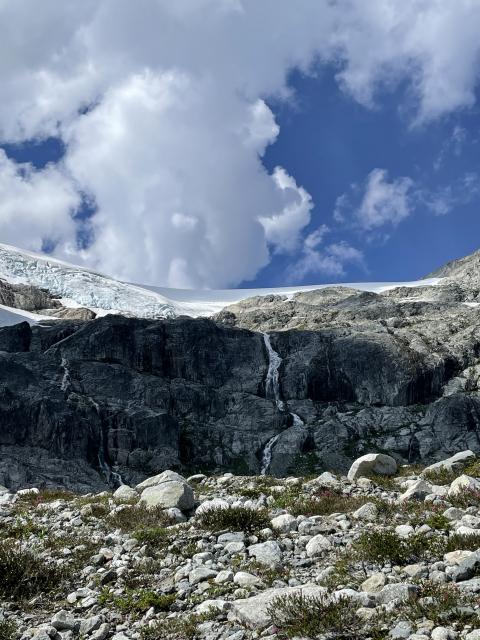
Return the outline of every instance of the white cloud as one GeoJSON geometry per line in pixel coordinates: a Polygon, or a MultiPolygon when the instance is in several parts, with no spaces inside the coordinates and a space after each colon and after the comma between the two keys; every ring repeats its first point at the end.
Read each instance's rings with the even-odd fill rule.
{"type": "MultiPolygon", "coordinates": [[[[0,141],[19,141],[59,134],[68,147],[64,166],[30,173],[23,184],[16,167],[5,167],[0,215],[0,238],[37,249],[46,237],[58,240],[57,253],[123,278],[182,286],[226,286],[254,277],[274,252],[298,251],[314,204],[295,178],[279,168],[270,175],[261,161],[266,148],[276,140],[280,130],[264,98],[274,95],[288,100],[287,72],[297,66],[307,73],[313,62],[336,63],[341,87],[364,105],[374,105],[378,88],[409,82],[415,121],[420,123],[474,103],[479,50],[480,4],[465,0],[448,3],[438,0],[336,0],[301,0],[297,3],[275,0],[95,0],[43,0],[41,13],[36,0],[0,1],[0,141]],[[98,210],[91,220],[95,241],[86,251],[75,254],[75,228],[70,213],[82,190],[95,200],[98,210]],[[21,224],[12,225],[10,211],[21,211],[21,224]],[[50,199],[52,212],[45,214],[44,203],[50,199]],[[20,189],[27,194],[23,200],[17,196],[20,189]]],[[[378,173],[360,212],[360,223],[370,230],[388,222],[396,224],[408,214],[409,179],[390,180],[378,173]],[[385,203],[388,196],[397,200],[393,208],[385,203]]],[[[339,249],[330,249],[323,260],[334,272],[339,249]]]]}
{"type": "Polygon", "coordinates": [[[470,172],[446,186],[438,188],[429,188],[423,187],[409,177],[399,177],[390,180],[386,170],[377,168],[370,172],[363,184],[352,184],[349,191],[338,197],[333,215],[335,220],[341,225],[352,227],[366,234],[367,238],[389,238],[383,231],[385,227],[395,227],[408,217],[422,210],[440,216],[448,214],[456,207],[467,204],[480,195],[480,177],[476,172],[470,172]]]}
{"type": "Polygon", "coordinates": [[[307,276],[314,277],[318,276],[338,279],[346,274],[345,267],[349,264],[355,264],[362,267],[364,266],[364,257],[362,252],[343,240],[339,242],[330,244],[323,248],[319,248],[311,249],[306,242],[303,249],[302,255],[288,272],[287,277],[290,282],[296,282],[303,281],[307,276]]]}
{"type": "Polygon", "coordinates": [[[413,179],[406,177],[401,177],[388,181],[388,173],[384,170],[378,168],[371,171],[368,177],[365,192],[359,208],[356,213],[357,221],[363,229],[368,230],[383,226],[388,223],[395,226],[411,214],[412,208],[410,201],[411,192],[414,185],[413,179]]]}
{"type": "Polygon", "coordinates": [[[459,179],[444,187],[433,190],[419,189],[416,194],[418,206],[422,206],[435,215],[440,216],[446,215],[459,206],[467,204],[480,195],[480,178],[478,174],[474,172],[469,172],[459,179]]]}
{"type": "Polygon", "coordinates": [[[352,185],[351,194],[343,194],[337,199],[334,214],[334,218],[339,222],[345,222],[350,221],[364,231],[370,231],[388,225],[396,226],[413,212],[414,181],[408,177],[399,177],[389,181],[388,172],[384,169],[375,168],[371,171],[362,187],[356,184],[352,185]],[[360,201],[356,202],[360,195],[360,201]]]}
{"type": "Polygon", "coordinates": [[[9,160],[4,151],[0,149],[0,200],[1,242],[15,245],[20,237],[26,245],[35,250],[41,250],[44,241],[60,242],[75,235],[75,226],[71,214],[79,204],[80,199],[71,182],[58,167],[48,166],[44,171],[37,171],[29,164],[17,164],[9,160]]]}
{"type": "Polygon", "coordinates": [[[260,216],[259,220],[263,227],[267,241],[274,246],[278,252],[292,252],[297,248],[300,242],[300,232],[310,222],[310,214],[313,204],[310,196],[302,187],[298,187],[294,179],[281,167],[276,167],[272,175],[275,185],[283,193],[284,205],[280,213],[276,213],[269,217],[260,216]]]}

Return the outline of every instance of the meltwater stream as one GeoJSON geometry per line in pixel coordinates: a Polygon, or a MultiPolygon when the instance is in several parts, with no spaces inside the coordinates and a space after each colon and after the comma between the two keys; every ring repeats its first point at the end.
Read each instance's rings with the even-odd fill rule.
{"type": "MultiPolygon", "coordinates": [[[[270,337],[266,332],[263,336],[269,359],[269,364],[266,379],[266,397],[273,399],[280,412],[285,412],[285,403],[280,399],[279,380],[279,368],[283,359],[279,355],[273,348],[271,344],[270,337]]],[[[261,475],[266,475],[269,469],[271,462],[273,448],[281,434],[277,434],[270,439],[266,444],[263,450],[261,469],[261,475]]],[[[300,417],[294,413],[290,413],[293,419],[293,426],[299,427],[305,425],[300,417]]]]}

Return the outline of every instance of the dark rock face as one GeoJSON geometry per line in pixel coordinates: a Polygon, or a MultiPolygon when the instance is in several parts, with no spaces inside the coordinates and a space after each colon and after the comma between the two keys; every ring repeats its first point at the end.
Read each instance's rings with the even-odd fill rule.
{"type": "Polygon", "coordinates": [[[80,491],[99,489],[119,481],[112,469],[130,484],[170,467],[188,471],[215,471],[259,473],[263,446],[276,434],[281,434],[274,449],[270,473],[283,474],[289,472],[347,468],[353,457],[371,450],[386,450],[400,461],[434,460],[462,449],[480,450],[480,400],[476,390],[461,389],[443,397],[444,386],[467,364],[448,350],[434,358],[413,350],[389,331],[373,330],[358,331],[351,327],[276,332],[271,334],[271,344],[283,359],[280,368],[280,393],[287,406],[282,413],[264,393],[269,358],[261,333],[219,324],[204,319],[146,320],[108,316],[93,321],[65,320],[30,327],[25,323],[0,330],[0,483],[15,488],[28,485],[62,485],[80,491]],[[305,426],[293,426],[291,411],[299,415],[305,426]]]}

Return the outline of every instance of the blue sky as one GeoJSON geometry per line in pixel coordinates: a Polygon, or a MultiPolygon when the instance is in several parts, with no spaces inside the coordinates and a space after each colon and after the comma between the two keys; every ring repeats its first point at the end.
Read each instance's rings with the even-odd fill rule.
{"type": "MultiPolygon", "coordinates": [[[[383,92],[376,97],[377,106],[373,109],[365,108],[340,91],[334,77],[335,70],[320,70],[317,76],[307,76],[298,72],[291,75],[290,82],[295,91],[295,106],[271,103],[281,132],[277,141],[268,150],[265,157],[265,165],[271,169],[278,164],[284,166],[311,195],[315,203],[309,230],[322,223],[331,226],[332,240],[345,240],[363,250],[365,257],[364,265],[350,264],[347,274],[348,280],[407,280],[421,277],[450,260],[463,256],[480,248],[480,193],[465,194],[465,202],[461,197],[463,189],[459,185],[466,174],[479,172],[479,141],[480,121],[478,105],[414,128],[404,110],[408,104],[408,92],[404,86],[393,93],[383,92]],[[352,183],[362,183],[369,172],[378,167],[386,169],[390,177],[409,176],[425,189],[436,193],[452,186],[456,193],[450,210],[442,215],[435,215],[422,203],[412,206],[412,214],[402,222],[388,230],[388,239],[371,237],[363,232],[335,222],[333,215],[337,198],[348,191],[352,183]]],[[[256,282],[267,285],[283,277],[289,263],[289,257],[275,260],[259,275],[256,282]]],[[[314,283],[319,279],[306,276],[304,283],[314,283]]],[[[321,281],[331,281],[331,275],[321,281]]]]}
{"type": "Polygon", "coordinates": [[[188,0],[174,5],[163,0],[139,0],[135,10],[125,0],[46,0],[41,19],[35,17],[34,0],[0,6],[0,58],[9,62],[0,68],[3,92],[0,108],[0,241],[47,253],[131,281],[178,287],[273,286],[316,283],[417,279],[446,262],[478,249],[480,188],[478,79],[480,9],[467,0],[451,4],[421,0],[373,0],[367,5],[360,0],[299,0],[298,5],[272,0],[188,0]],[[53,34],[50,27],[53,19],[60,25],[53,34]]]}

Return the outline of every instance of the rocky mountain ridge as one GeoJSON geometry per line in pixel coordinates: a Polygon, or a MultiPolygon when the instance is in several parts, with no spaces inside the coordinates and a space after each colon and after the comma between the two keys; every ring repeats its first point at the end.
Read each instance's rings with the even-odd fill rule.
{"type": "MultiPolygon", "coordinates": [[[[168,467],[185,472],[201,471],[285,474],[347,469],[353,458],[368,450],[388,451],[400,462],[431,462],[466,448],[480,452],[480,364],[479,297],[477,256],[461,261],[459,273],[450,265],[449,276],[428,286],[387,288],[377,292],[335,286],[283,295],[258,296],[225,308],[210,320],[183,317],[154,320],[108,315],[91,320],[43,319],[36,324],[23,323],[0,329],[0,483],[13,488],[29,485],[62,486],[79,491],[98,490],[124,482],[137,482],[168,467]]],[[[7,285],[1,291],[5,301],[18,300],[34,309],[57,306],[51,293],[34,291],[26,285],[7,285]]]]}

